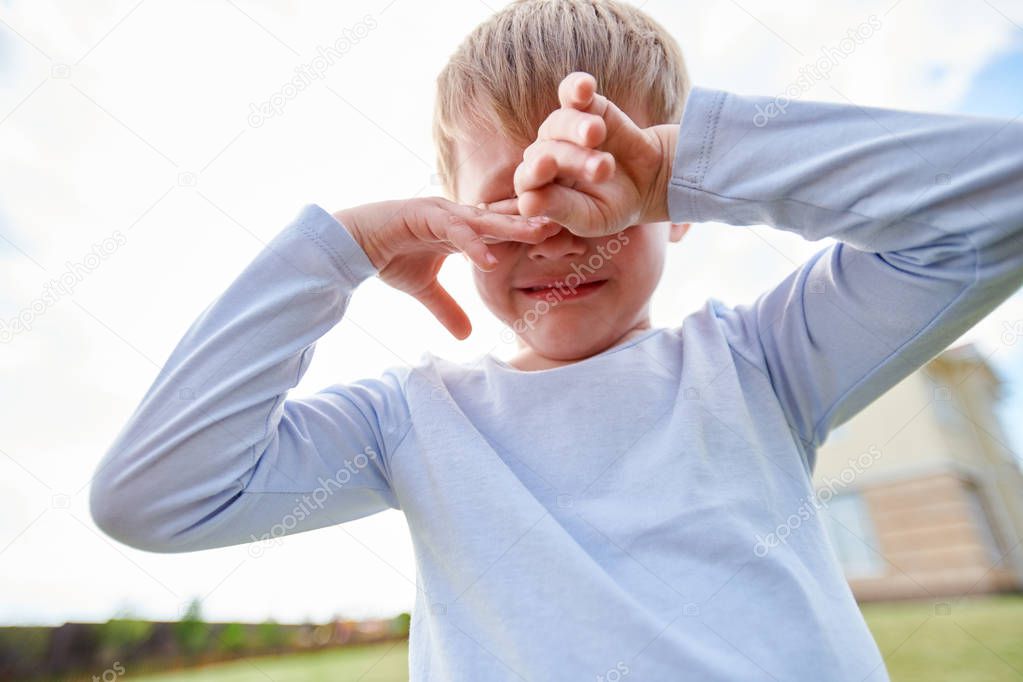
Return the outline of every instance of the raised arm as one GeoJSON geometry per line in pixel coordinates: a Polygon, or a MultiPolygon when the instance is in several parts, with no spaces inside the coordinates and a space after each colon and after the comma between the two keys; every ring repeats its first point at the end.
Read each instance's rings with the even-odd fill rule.
{"type": "Polygon", "coordinates": [[[584,71],[567,74],[558,87],[561,107],[548,116],[515,172],[516,197],[487,206],[528,215],[546,214],[580,236],[605,236],[637,223],[711,221],[741,225],[764,224],[797,233],[809,241],[832,237],[840,242],[824,249],[752,304],[732,309],[717,305],[733,346],[767,374],[794,430],[810,452],[830,431],[936,355],[1021,286],[1023,272],[1023,122],[794,101],[784,103],[697,87],[689,94],[681,122],[640,128],[616,104],[595,91],[596,80],[584,71]]]}
{"type": "Polygon", "coordinates": [[[838,104],[792,101],[782,112],[770,100],[696,88],[688,100],[678,136],[668,190],[668,210],[671,220],[715,221],[738,225],[763,224],[794,232],[811,241],[830,236],[840,242],[823,249],[752,304],[721,310],[735,343],[762,362],[794,430],[809,448],[816,448],[835,426],[847,420],[907,375],[924,365],[1019,288],[1023,277],[1023,124],[1003,120],[898,111],[838,104]]]}
{"type": "Polygon", "coordinates": [[[435,280],[443,259],[459,250],[487,268],[485,236],[501,239],[543,240],[551,228],[528,224],[524,218],[486,213],[434,197],[369,204],[329,214],[316,205],[305,206],[299,216],[273,239],[221,295],[193,323],[98,466],[90,490],[90,511],[99,528],[129,546],[156,552],[184,552],[261,540],[336,524],[400,505],[389,477],[389,460],[412,424],[402,385],[410,368],[390,369],[378,378],[333,385],[308,398],[286,398],[308,368],[316,341],[340,321],[358,284],[373,274],[418,298],[457,336],[469,334],[466,315],[435,280]]]}
{"type": "Polygon", "coordinates": [[[388,481],[387,460],[409,424],[399,372],[389,372],[377,379],[332,386],[308,398],[285,399],[309,367],[316,340],[339,322],[357,285],[376,270],[342,225],[317,205],[309,205],[277,236],[190,327],[97,468],[89,495],[92,514],[97,525],[113,538],[136,548],[159,552],[181,552],[249,542],[322,527],[398,506],[388,481]]]}

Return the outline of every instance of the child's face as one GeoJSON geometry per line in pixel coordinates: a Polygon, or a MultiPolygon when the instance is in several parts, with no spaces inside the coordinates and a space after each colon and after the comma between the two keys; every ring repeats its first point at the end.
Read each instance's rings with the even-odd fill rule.
{"type": "MultiPolygon", "coordinates": [[[[589,238],[578,237],[564,228],[540,244],[501,242],[490,245],[500,262],[490,273],[473,268],[476,287],[488,308],[517,334],[520,344],[549,359],[576,360],[601,352],[635,330],[649,327],[649,300],[661,276],[667,244],[681,239],[688,225],[664,222],[634,225],[607,237],[589,238]],[[537,292],[527,291],[527,286],[561,281],[562,286],[537,292]]],[[[457,202],[472,205],[515,197],[512,174],[522,159],[524,147],[512,144],[505,138],[492,132],[475,134],[472,141],[458,139],[455,150],[457,202]]],[[[632,117],[640,127],[648,125],[644,120],[632,117]]]]}

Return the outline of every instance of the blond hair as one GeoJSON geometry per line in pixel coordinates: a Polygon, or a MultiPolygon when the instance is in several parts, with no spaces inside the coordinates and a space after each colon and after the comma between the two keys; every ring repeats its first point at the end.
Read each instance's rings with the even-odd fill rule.
{"type": "Polygon", "coordinates": [[[456,198],[454,140],[472,130],[493,130],[524,147],[532,142],[542,121],[559,106],[557,91],[560,81],[572,71],[586,71],[596,77],[597,91],[623,108],[641,105],[650,119],[648,125],[679,122],[690,84],[682,53],[675,39],[659,24],[637,8],[612,0],[517,0],[475,28],[452,55],[438,77],[433,126],[439,176],[448,197],[456,198]]]}

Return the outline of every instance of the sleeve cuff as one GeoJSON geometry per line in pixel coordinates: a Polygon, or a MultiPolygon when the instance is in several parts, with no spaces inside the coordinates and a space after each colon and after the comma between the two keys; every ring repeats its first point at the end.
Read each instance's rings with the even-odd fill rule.
{"type": "Polygon", "coordinates": [[[328,256],[338,269],[339,273],[353,286],[377,274],[378,270],[372,263],[363,249],[341,222],[317,204],[309,204],[303,207],[296,219],[304,234],[319,246],[328,256]]]}
{"type": "Polygon", "coordinates": [[[681,121],[668,188],[668,207],[669,219],[674,222],[700,222],[706,220],[709,198],[703,190],[703,181],[709,167],[721,114],[728,92],[700,87],[693,87],[687,99],[681,121]]]}

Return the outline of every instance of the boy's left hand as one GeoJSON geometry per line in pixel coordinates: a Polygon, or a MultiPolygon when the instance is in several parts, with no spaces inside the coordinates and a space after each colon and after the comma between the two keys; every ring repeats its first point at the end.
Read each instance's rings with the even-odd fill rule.
{"type": "Polygon", "coordinates": [[[559,85],[560,108],[551,113],[539,128],[537,140],[525,149],[522,161],[515,170],[514,185],[517,197],[489,204],[487,209],[502,212],[517,212],[524,216],[546,215],[576,234],[585,237],[606,236],[636,224],[668,220],[667,189],[678,131],[677,123],[641,128],[610,100],[596,92],[596,79],[587,72],[572,72],[559,85]]]}

